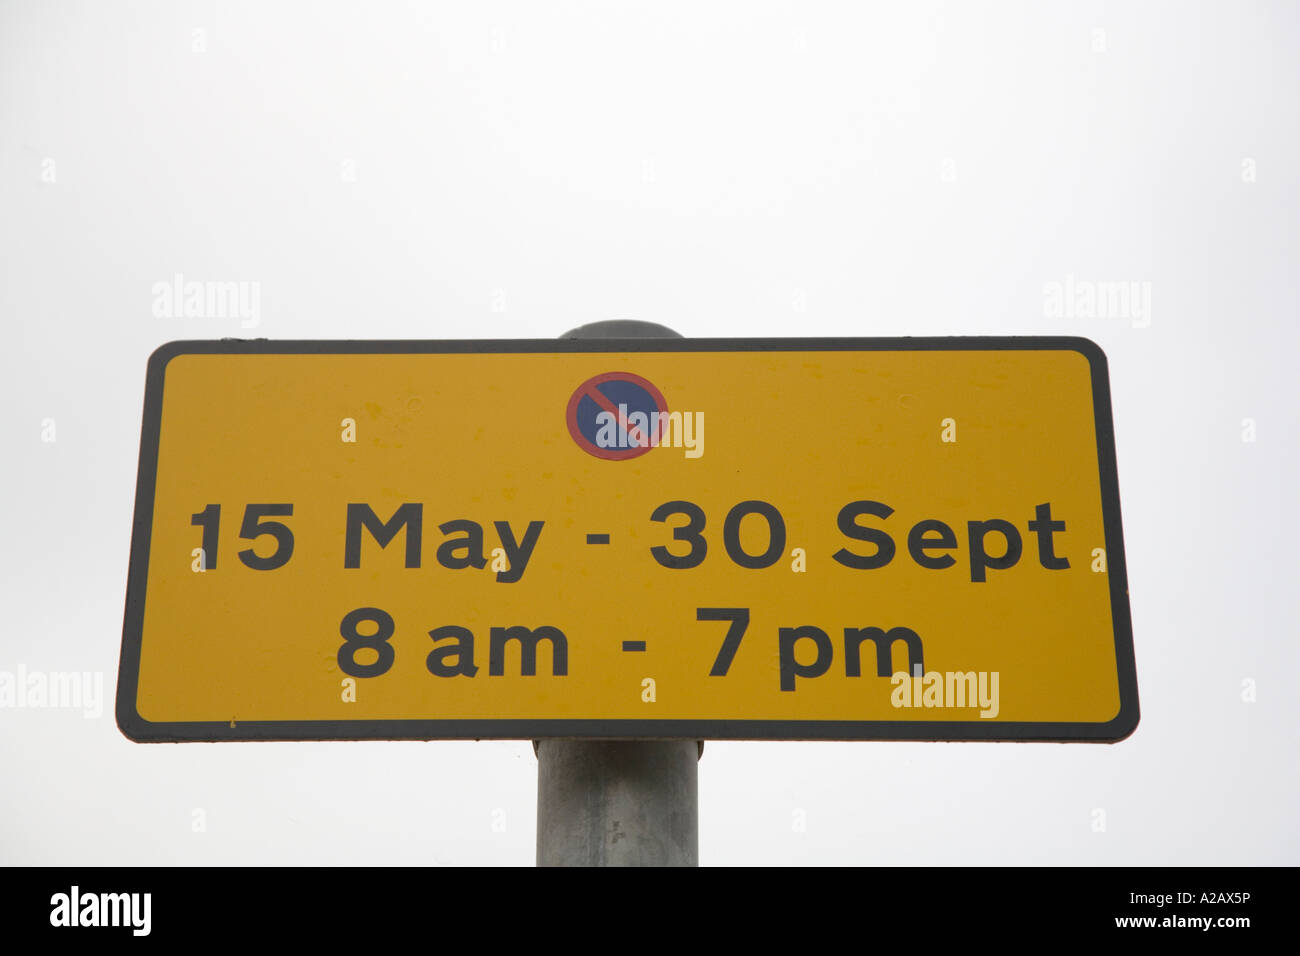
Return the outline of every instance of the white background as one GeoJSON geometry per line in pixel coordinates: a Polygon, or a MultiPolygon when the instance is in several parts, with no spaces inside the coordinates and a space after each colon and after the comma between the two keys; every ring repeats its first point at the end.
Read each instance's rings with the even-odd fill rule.
{"type": "Polygon", "coordinates": [[[1120,745],[709,743],[699,770],[702,864],[1300,863],[1295,540],[1298,156],[1299,16],[1295,3],[977,4],[657,3],[0,3],[0,446],[3,450],[0,670],[102,672],[107,699],[99,719],[60,709],[0,709],[0,862],[29,864],[254,863],[532,864],[536,765],[528,742],[135,745],[112,720],[146,357],[162,341],[191,338],[550,338],[587,321],[628,317],[662,322],[689,336],[1071,334],[1092,337],[1109,355],[1142,714],[1137,733],[1120,745]],[[154,316],[152,286],[180,273],[190,280],[259,282],[260,324],[154,316]],[[1044,289],[1065,281],[1150,283],[1149,316],[1053,318],[1044,289]],[[43,420],[55,420],[57,441],[41,441],[43,420]]]}

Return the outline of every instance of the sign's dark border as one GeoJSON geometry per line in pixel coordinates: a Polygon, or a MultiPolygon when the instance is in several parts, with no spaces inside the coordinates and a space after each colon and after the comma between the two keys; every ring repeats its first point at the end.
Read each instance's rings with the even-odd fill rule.
{"type": "Polygon", "coordinates": [[[139,466],[116,705],[117,725],[128,738],[140,742],[322,740],[540,739],[545,738],[977,741],[1116,742],[1130,735],[1140,721],[1107,362],[1101,347],[1085,337],[1023,337],[672,339],[419,340],[401,341],[285,341],[232,339],[167,342],[150,355],[147,371],[139,466]],[[136,708],[164,382],[168,361],[182,354],[570,353],[793,351],[946,351],[1069,350],[1084,354],[1090,365],[1120,701],[1118,715],[1106,722],[1039,722],[923,721],[516,719],[276,721],[224,722],[150,722],[136,708]]]}

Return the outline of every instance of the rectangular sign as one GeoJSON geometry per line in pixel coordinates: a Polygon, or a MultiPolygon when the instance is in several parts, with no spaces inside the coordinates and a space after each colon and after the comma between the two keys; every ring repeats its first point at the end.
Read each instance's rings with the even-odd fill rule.
{"type": "Polygon", "coordinates": [[[601,737],[620,738],[995,740],[1117,741],[1136,728],[1138,707],[1106,361],[1096,344],[1081,338],[288,342],[224,340],[165,344],[149,362],[117,706],[118,726],[134,741],[601,737]]]}

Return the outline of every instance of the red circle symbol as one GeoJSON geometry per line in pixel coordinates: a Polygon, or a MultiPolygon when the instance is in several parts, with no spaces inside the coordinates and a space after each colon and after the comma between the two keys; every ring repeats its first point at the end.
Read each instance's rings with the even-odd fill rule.
{"type": "Polygon", "coordinates": [[[575,390],[568,402],[566,417],[568,429],[576,444],[589,454],[607,460],[627,460],[645,454],[657,445],[658,436],[652,433],[655,414],[667,414],[668,408],[662,393],[646,379],[633,373],[620,371],[600,374],[585,381],[575,390]],[[604,425],[598,419],[603,412],[614,416],[616,443],[609,446],[600,444],[597,439],[604,425]],[[644,414],[648,423],[647,430],[628,420],[638,413],[644,414]]]}

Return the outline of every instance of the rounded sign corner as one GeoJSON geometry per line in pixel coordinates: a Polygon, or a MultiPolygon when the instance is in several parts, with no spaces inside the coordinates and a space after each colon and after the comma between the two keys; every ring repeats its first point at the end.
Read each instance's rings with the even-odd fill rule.
{"type": "Polygon", "coordinates": [[[157,373],[164,372],[167,366],[173,358],[191,352],[190,343],[182,340],[173,340],[160,345],[150,354],[147,364],[150,371],[157,373]]]}
{"type": "Polygon", "coordinates": [[[116,711],[116,722],[119,730],[128,740],[138,743],[154,742],[160,739],[154,730],[154,724],[139,714],[134,701],[119,694],[116,711]]]}
{"type": "Polygon", "coordinates": [[[1122,742],[1134,734],[1140,722],[1140,709],[1135,696],[1123,701],[1119,712],[1113,719],[1100,726],[1101,733],[1098,739],[1103,742],[1112,744],[1122,742]]]}
{"type": "Polygon", "coordinates": [[[1082,336],[1069,336],[1062,339],[1063,348],[1078,353],[1086,359],[1093,374],[1106,376],[1108,368],[1108,361],[1105,353],[1099,344],[1089,338],[1082,336]]]}

